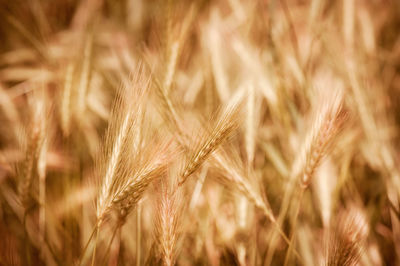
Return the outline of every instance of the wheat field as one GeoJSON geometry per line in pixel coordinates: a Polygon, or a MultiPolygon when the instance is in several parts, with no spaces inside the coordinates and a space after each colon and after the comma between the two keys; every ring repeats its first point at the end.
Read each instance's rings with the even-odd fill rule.
{"type": "Polygon", "coordinates": [[[330,265],[400,265],[400,1],[393,0],[113,0],[0,0],[0,265],[330,265]]]}

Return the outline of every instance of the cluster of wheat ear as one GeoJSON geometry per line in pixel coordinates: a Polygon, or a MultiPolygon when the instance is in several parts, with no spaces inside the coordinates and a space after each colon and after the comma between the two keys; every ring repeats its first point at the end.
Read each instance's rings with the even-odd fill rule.
{"type": "Polygon", "coordinates": [[[196,0],[0,0],[0,265],[286,265],[318,265],[341,266],[400,265],[400,2],[396,0],[196,0]]]}

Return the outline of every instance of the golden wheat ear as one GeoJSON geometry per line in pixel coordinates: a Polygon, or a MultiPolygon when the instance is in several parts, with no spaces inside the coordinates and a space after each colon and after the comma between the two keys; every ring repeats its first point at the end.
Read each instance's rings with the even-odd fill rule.
{"type": "Polygon", "coordinates": [[[175,265],[178,251],[177,250],[177,243],[180,236],[179,232],[181,215],[182,215],[183,201],[182,189],[179,188],[176,180],[165,178],[160,183],[158,191],[157,210],[155,226],[155,238],[159,248],[164,265],[170,266],[175,265]]]}
{"type": "Polygon", "coordinates": [[[182,171],[179,185],[182,185],[186,181],[189,176],[199,169],[199,168],[204,162],[235,130],[239,124],[240,113],[243,103],[244,93],[238,93],[226,106],[217,119],[215,123],[210,130],[205,129],[203,134],[199,138],[195,147],[192,151],[190,156],[182,171]]]}
{"type": "Polygon", "coordinates": [[[111,209],[117,209],[122,216],[126,216],[132,208],[138,201],[142,197],[143,193],[152,181],[165,175],[168,164],[175,157],[172,152],[170,140],[162,141],[157,141],[153,132],[143,131],[142,123],[145,117],[146,91],[149,85],[149,80],[145,75],[143,68],[139,67],[132,80],[133,91],[128,91],[127,94],[121,92],[116,101],[106,139],[105,150],[99,163],[103,163],[102,172],[103,180],[98,197],[97,208],[97,217],[100,223],[111,209]]]}
{"type": "Polygon", "coordinates": [[[327,244],[326,265],[329,266],[352,266],[357,265],[361,256],[363,245],[368,235],[368,226],[366,218],[360,209],[353,207],[348,210],[340,212],[329,234],[329,239],[327,244]]]}
{"type": "Polygon", "coordinates": [[[32,112],[33,113],[31,123],[28,129],[25,156],[22,174],[22,179],[20,183],[19,190],[20,197],[23,205],[27,209],[32,199],[32,186],[34,179],[43,177],[45,170],[43,167],[43,161],[45,158],[43,153],[45,148],[47,133],[46,119],[47,115],[46,96],[44,90],[39,90],[30,98],[31,102],[32,112]]]}
{"type": "Polygon", "coordinates": [[[310,129],[307,134],[301,156],[300,156],[295,164],[295,168],[301,165],[301,183],[304,187],[308,187],[309,183],[310,183],[315,171],[325,156],[330,150],[335,140],[344,127],[349,115],[343,106],[343,94],[340,92],[332,92],[328,91],[328,92],[321,93],[319,97],[320,101],[314,111],[312,118],[312,124],[310,129]]]}
{"type": "Polygon", "coordinates": [[[131,176],[133,158],[139,152],[138,148],[135,144],[140,133],[140,124],[144,116],[145,92],[149,84],[148,80],[145,76],[142,68],[139,66],[133,75],[131,81],[131,88],[123,87],[121,88],[114,103],[110,120],[105,139],[102,155],[98,158],[97,163],[101,180],[100,189],[97,200],[97,218],[100,222],[107,213],[114,205],[114,200],[121,188],[125,186],[131,176]]]}

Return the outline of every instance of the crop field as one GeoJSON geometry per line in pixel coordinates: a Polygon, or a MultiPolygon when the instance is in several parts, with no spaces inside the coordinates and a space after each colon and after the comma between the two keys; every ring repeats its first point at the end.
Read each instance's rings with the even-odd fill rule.
{"type": "Polygon", "coordinates": [[[355,266],[400,265],[400,1],[395,0],[5,0],[0,0],[0,265],[116,265],[239,265],[243,266],[296,265],[355,266]]]}

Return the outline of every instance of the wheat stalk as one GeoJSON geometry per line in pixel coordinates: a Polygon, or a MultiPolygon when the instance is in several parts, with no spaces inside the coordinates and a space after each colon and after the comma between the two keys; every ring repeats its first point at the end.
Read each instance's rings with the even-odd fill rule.
{"type": "Polygon", "coordinates": [[[65,75],[65,78],[63,90],[61,102],[61,126],[63,130],[63,132],[65,136],[69,136],[70,132],[71,114],[71,99],[73,83],[74,66],[71,62],[67,67],[65,75]]]}

